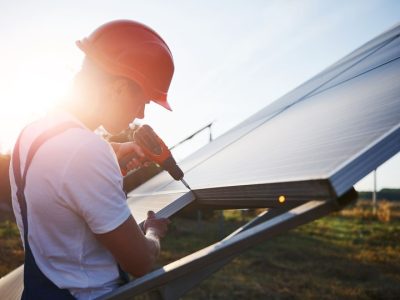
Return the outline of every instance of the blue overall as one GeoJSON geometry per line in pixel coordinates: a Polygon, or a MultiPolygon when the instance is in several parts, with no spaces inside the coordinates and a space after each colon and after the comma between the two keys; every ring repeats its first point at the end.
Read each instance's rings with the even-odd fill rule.
{"type": "MultiPolygon", "coordinates": [[[[24,289],[21,300],[33,299],[38,300],[60,300],[75,299],[67,289],[61,289],[54,284],[53,282],[44,275],[37,265],[29,244],[28,237],[28,233],[27,206],[24,191],[26,183],[26,177],[28,169],[34,156],[41,145],[51,138],[71,128],[81,128],[78,124],[71,122],[65,122],[41,134],[32,144],[28,152],[23,174],[21,177],[20,159],[19,146],[21,135],[19,137],[14,148],[12,161],[15,180],[17,187],[17,194],[18,202],[20,207],[24,230],[23,234],[25,249],[24,280],[24,289]]],[[[124,284],[128,281],[127,274],[122,271],[118,265],[121,280],[124,284]]]]}

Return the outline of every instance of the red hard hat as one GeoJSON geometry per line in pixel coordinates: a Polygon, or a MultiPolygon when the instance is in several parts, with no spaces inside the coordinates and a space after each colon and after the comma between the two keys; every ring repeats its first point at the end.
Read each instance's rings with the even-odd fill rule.
{"type": "Polygon", "coordinates": [[[167,94],[172,78],[174,70],[173,58],[170,49],[162,38],[152,29],[138,22],[127,20],[118,20],[104,24],[97,29],[87,38],[76,42],[77,46],[90,58],[101,67],[111,74],[128,78],[141,86],[147,98],[157,103],[170,110],[171,108],[167,101],[167,94]]]}

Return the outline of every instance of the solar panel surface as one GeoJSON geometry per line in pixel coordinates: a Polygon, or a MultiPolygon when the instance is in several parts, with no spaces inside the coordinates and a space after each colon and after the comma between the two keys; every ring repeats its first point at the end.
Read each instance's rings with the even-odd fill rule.
{"type": "MultiPolygon", "coordinates": [[[[184,160],[180,164],[185,173],[185,179],[195,191],[196,201],[201,204],[212,205],[223,208],[240,207],[272,207],[280,195],[285,195],[288,201],[298,201],[304,199],[325,199],[342,195],[358,181],[400,150],[400,26],[396,26],[356,50],[294,90],[277,100],[184,160]]],[[[176,182],[166,174],[162,173],[128,194],[132,205],[137,194],[147,195],[149,200],[146,205],[157,211],[165,206],[174,206],[173,195],[179,198],[187,190],[180,182],[176,182]],[[150,200],[153,194],[169,196],[166,202],[150,200]]]]}

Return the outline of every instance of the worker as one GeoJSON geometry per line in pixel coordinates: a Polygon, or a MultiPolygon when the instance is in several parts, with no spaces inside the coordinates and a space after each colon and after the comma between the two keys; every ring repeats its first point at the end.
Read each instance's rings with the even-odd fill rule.
{"type": "MultiPolygon", "coordinates": [[[[142,228],[137,224],[128,207],[122,185],[123,178],[118,163],[118,159],[133,151],[143,157],[140,147],[133,142],[109,144],[93,131],[101,125],[112,134],[116,134],[126,128],[136,118],[143,118],[146,104],[153,101],[170,110],[167,100],[167,94],[174,71],[172,55],[166,43],[155,31],[137,21],[117,20],[102,25],[88,37],[78,41],[77,45],[85,54],[81,69],[76,75],[71,94],[65,102],[54,111],[23,129],[14,148],[10,171],[14,212],[25,250],[24,291],[21,299],[93,299],[113,290],[126,281],[126,272],[135,277],[142,276],[151,270],[160,251],[160,238],[166,235],[169,219],[159,218],[150,210],[142,228]]],[[[139,160],[132,160],[127,167],[134,168],[141,164],[139,160]]]]}

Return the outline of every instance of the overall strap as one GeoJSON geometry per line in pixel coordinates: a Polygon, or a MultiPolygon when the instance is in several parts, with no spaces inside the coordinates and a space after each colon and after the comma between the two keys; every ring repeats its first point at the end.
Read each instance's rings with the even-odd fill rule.
{"type": "Polygon", "coordinates": [[[24,130],[20,134],[14,148],[12,157],[13,169],[15,180],[17,186],[17,190],[16,194],[18,201],[20,207],[24,230],[24,241],[26,245],[27,241],[28,228],[27,215],[27,206],[24,193],[24,188],[25,190],[27,172],[32,161],[40,146],[48,140],[57,135],[69,129],[74,128],[83,128],[75,122],[64,122],[44,132],[37,137],[32,144],[28,151],[28,152],[23,173],[21,173],[20,154],[20,141],[23,134],[24,130]]]}
{"type": "Polygon", "coordinates": [[[23,300],[39,299],[46,300],[51,300],[55,299],[64,300],[68,300],[75,299],[67,289],[60,289],[50,280],[46,277],[37,265],[29,244],[28,237],[28,231],[27,208],[26,200],[24,192],[26,183],[27,172],[35,155],[42,144],[53,137],[71,128],[80,128],[79,124],[72,122],[65,122],[46,131],[38,136],[31,145],[28,152],[23,173],[21,172],[20,153],[20,141],[24,131],[19,136],[13,151],[12,164],[13,162],[13,169],[17,190],[16,194],[20,208],[23,225],[24,234],[25,256],[24,279],[24,289],[21,298],[23,300]]]}

